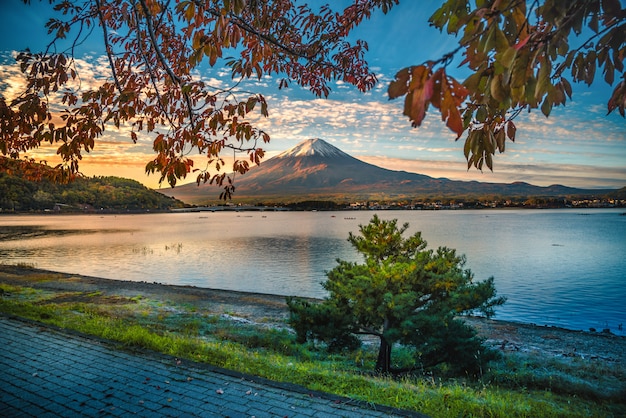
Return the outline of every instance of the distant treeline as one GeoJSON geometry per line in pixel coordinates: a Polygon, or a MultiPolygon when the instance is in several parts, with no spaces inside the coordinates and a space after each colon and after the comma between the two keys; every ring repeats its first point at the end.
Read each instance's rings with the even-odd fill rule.
{"type": "Polygon", "coordinates": [[[331,200],[306,200],[294,203],[287,203],[272,201],[257,202],[255,206],[266,207],[278,206],[296,210],[344,210],[367,209],[392,210],[421,209],[425,210],[434,209],[471,209],[494,208],[566,208],[577,207],[582,208],[605,207],[626,207],[626,187],[613,192],[596,196],[576,195],[559,197],[533,196],[522,196],[512,197],[492,195],[486,195],[479,198],[473,197],[431,197],[410,199],[406,198],[384,199],[374,201],[366,200],[358,202],[338,202],[331,200]]]}
{"type": "Polygon", "coordinates": [[[303,202],[291,203],[285,204],[284,206],[293,210],[339,210],[344,209],[347,205],[338,203],[332,201],[318,200],[308,200],[303,202]]]}
{"type": "Polygon", "coordinates": [[[153,190],[149,189],[137,181],[118,177],[99,177],[85,178],[81,177],[67,184],[53,183],[45,180],[38,182],[29,181],[17,176],[9,175],[0,173],[0,210],[21,212],[38,211],[82,212],[99,211],[160,211],[183,206],[182,202],[166,196],[153,190]]]}

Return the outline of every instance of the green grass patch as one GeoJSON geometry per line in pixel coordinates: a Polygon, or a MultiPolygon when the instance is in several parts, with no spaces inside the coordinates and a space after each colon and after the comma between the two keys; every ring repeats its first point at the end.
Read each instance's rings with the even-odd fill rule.
{"type": "Polygon", "coordinates": [[[311,345],[296,345],[293,334],[286,330],[261,328],[257,326],[238,324],[214,315],[210,315],[143,298],[136,299],[124,304],[105,305],[79,301],[56,304],[49,294],[29,288],[0,284],[0,311],[113,341],[124,347],[135,350],[147,349],[177,357],[210,364],[278,381],[294,383],[309,388],[365,401],[424,413],[435,417],[601,417],[622,416],[625,404],[616,398],[602,399],[546,389],[540,390],[535,389],[546,385],[545,381],[538,386],[532,380],[537,373],[530,373],[532,365],[504,361],[494,364],[498,372],[488,371],[481,382],[442,380],[420,377],[397,379],[372,376],[365,373],[374,353],[365,349],[343,356],[331,356],[311,345]]]}

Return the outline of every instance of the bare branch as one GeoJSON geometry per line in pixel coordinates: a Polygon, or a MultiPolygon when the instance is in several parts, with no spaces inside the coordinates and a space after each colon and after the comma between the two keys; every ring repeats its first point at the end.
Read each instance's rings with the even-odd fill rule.
{"type": "MultiPolygon", "coordinates": [[[[163,103],[159,87],[155,76],[154,71],[146,54],[146,52],[143,46],[143,41],[140,29],[138,25],[135,29],[137,34],[137,42],[140,54],[148,71],[147,71],[157,97],[157,102],[160,108],[162,113],[167,119],[169,123],[173,126],[174,122],[171,116],[167,111],[163,103]]],[[[133,9],[135,16],[136,21],[139,22],[139,12],[135,6],[133,9]]]]}
{"type": "Polygon", "coordinates": [[[120,93],[123,91],[117,75],[112,55],[112,49],[109,43],[109,37],[108,33],[107,24],[104,18],[101,5],[100,0],[95,0],[96,6],[98,11],[98,15],[103,31],[103,38],[105,46],[106,53],[112,73],[113,79],[115,84],[117,88],[120,93]]]}
{"type": "Polygon", "coordinates": [[[139,0],[146,18],[146,23],[152,46],[160,63],[172,81],[177,85],[181,87],[181,91],[185,99],[188,109],[188,114],[191,126],[195,126],[195,117],[189,93],[184,90],[185,84],[182,79],[175,74],[165,58],[160,48],[152,22],[152,16],[146,4],[145,0],[139,0]]]}

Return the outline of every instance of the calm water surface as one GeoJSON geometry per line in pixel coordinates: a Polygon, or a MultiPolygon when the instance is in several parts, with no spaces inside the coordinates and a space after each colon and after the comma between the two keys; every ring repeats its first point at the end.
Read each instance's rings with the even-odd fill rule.
{"type": "MultiPolygon", "coordinates": [[[[360,262],[360,257],[346,240],[349,232],[357,233],[359,224],[367,224],[374,212],[220,212],[137,215],[10,215],[0,216],[0,261],[7,263],[30,263],[39,268],[116,279],[142,281],[277,294],[322,297],[326,294],[319,283],[325,279],[325,272],[335,267],[337,258],[360,262]]],[[[431,247],[448,246],[467,256],[467,265],[479,281],[493,275],[499,294],[508,297],[507,303],[498,309],[496,318],[576,329],[609,328],[616,334],[626,335],[617,327],[626,322],[626,216],[620,216],[623,210],[468,210],[464,211],[387,211],[377,212],[382,219],[394,219],[410,223],[409,233],[420,231],[431,247]]]]}

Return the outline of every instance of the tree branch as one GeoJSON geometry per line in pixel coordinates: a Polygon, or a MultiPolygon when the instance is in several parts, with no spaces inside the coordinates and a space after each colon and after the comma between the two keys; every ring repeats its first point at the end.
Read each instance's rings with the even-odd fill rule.
{"type": "Polygon", "coordinates": [[[185,99],[188,110],[188,114],[190,119],[190,123],[193,128],[195,125],[195,118],[190,97],[188,92],[183,91],[184,84],[181,78],[175,74],[169,65],[158,44],[158,41],[152,23],[152,17],[145,1],[146,0],[139,0],[139,1],[146,16],[146,24],[153,49],[154,48],[157,58],[172,81],[181,88],[181,92],[185,99]]]}
{"type": "MultiPolygon", "coordinates": [[[[343,71],[342,68],[329,61],[314,58],[324,49],[321,45],[312,53],[307,53],[305,48],[301,51],[289,47],[278,41],[272,36],[262,33],[239,16],[238,16],[230,12],[227,15],[234,25],[279,49],[291,56],[303,59],[315,64],[324,65],[337,71],[343,71]]],[[[222,14],[217,10],[212,8],[205,11],[216,18],[222,17],[222,14]]],[[[194,2],[198,8],[202,8],[202,3],[198,0],[194,0],[194,2]]],[[[337,39],[340,37],[336,36],[334,37],[337,39]]],[[[325,44],[329,44],[328,40],[325,44]]],[[[305,46],[309,46],[312,44],[308,44],[305,46]]]]}
{"type": "Polygon", "coordinates": [[[112,73],[113,79],[117,89],[121,93],[123,90],[121,86],[117,75],[112,56],[112,49],[109,43],[107,26],[103,15],[100,0],[95,0],[96,5],[99,19],[103,29],[103,35],[106,53],[112,73]]]}
{"type": "Polygon", "coordinates": [[[368,327],[360,327],[360,331],[353,331],[354,334],[361,335],[370,335],[375,336],[381,338],[384,336],[381,332],[368,327]]]}
{"type": "Polygon", "coordinates": [[[149,61],[144,48],[143,47],[143,40],[140,29],[138,25],[139,20],[139,14],[137,8],[133,8],[133,9],[137,23],[137,27],[135,29],[137,32],[137,41],[140,54],[148,70],[148,74],[149,76],[157,97],[157,102],[163,114],[167,119],[171,126],[174,126],[174,122],[163,104],[161,94],[155,78],[154,72],[149,61]]]}

